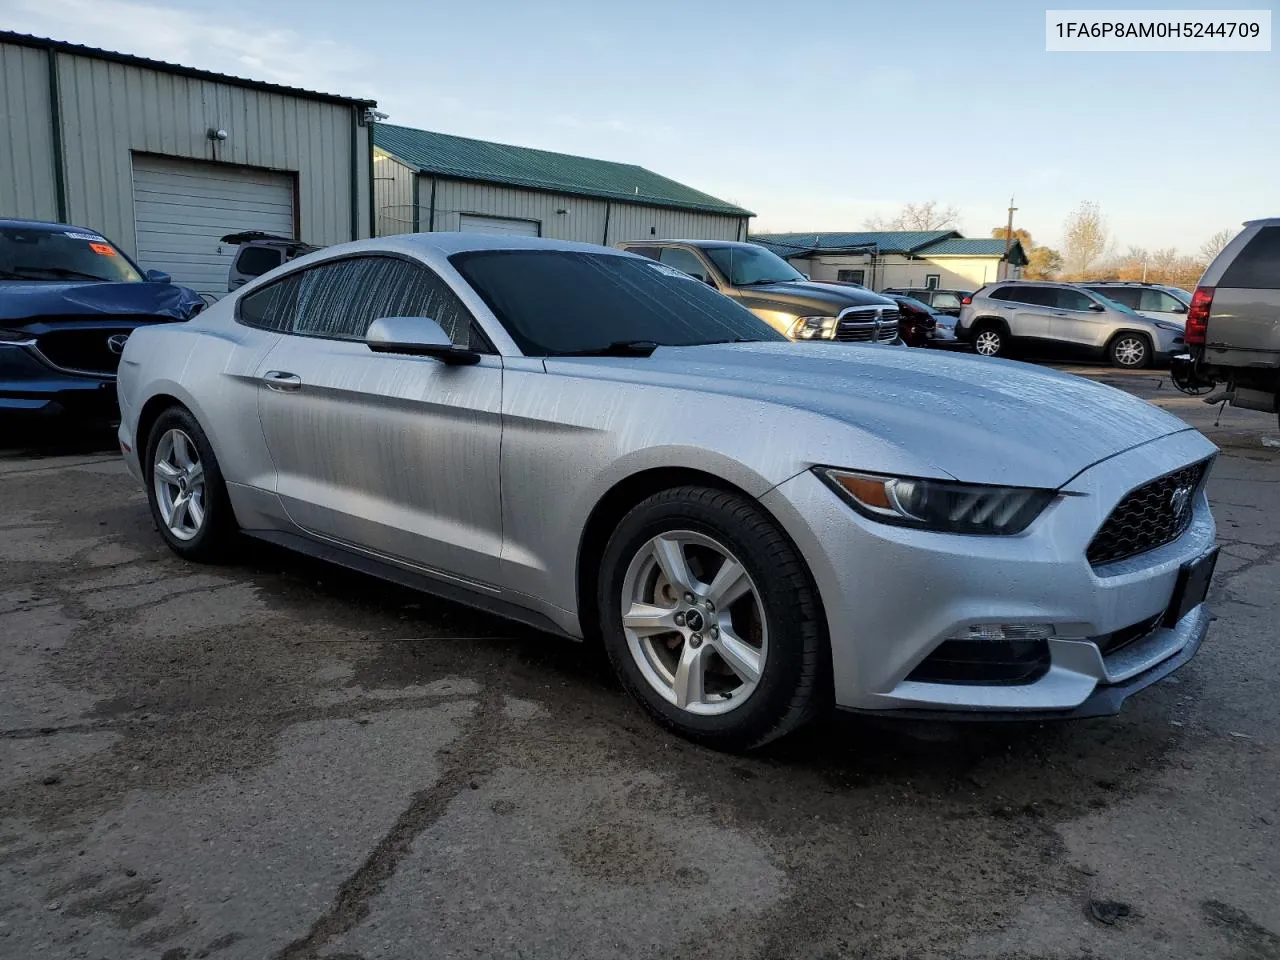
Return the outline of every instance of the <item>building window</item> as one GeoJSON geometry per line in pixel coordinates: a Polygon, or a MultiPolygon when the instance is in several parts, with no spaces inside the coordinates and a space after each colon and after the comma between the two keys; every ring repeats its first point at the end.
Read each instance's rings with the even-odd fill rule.
{"type": "Polygon", "coordinates": [[[850,282],[861,284],[865,282],[865,269],[842,269],[837,271],[837,281],[850,282]]]}
{"type": "Polygon", "coordinates": [[[925,277],[925,289],[938,289],[940,285],[940,274],[927,274],[925,277]]]}

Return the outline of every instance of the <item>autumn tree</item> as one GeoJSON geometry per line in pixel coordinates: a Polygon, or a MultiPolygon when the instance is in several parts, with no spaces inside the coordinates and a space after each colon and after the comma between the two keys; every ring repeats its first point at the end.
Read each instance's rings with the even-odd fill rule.
{"type": "Polygon", "coordinates": [[[906,203],[892,220],[887,220],[878,214],[865,220],[864,225],[867,229],[875,230],[928,231],[958,229],[959,211],[953,206],[939,207],[937,201],[931,200],[920,203],[906,203]]]}
{"type": "Polygon", "coordinates": [[[1068,218],[1064,226],[1064,233],[1062,257],[1064,270],[1069,277],[1082,277],[1105,255],[1109,244],[1108,227],[1098,204],[1092,201],[1082,201],[1068,218]]]}
{"type": "Polygon", "coordinates": [[[1062,270],[1062,257],[1057,251],[1045,246],[1034,246],[1027,253],[1028,263],[1023,269],[1022,277],[1026,279],[1039,280],[1055,279],[1062,270]]]}
{"type": "MultiPolygon", "coordinates": [[[[1047,247],[1036,245],[1029,231],[1023,228],[1015,228],[1012,234],[1014,239],[1020,242],[1028,261],[1022,272],[1023,278],[1039,280],[1052,279],[1062,270],[1062,258],[1057,251],[1047,247]]],[[[1008,233],[1007,227],[999,226],[992,229],[991,234],[994,239],[1005,239],[1008,233]]]]}
{"type": "Polygon", "coordinates": [[[1206,265],[1211,263],[1233,237],[1234,231],[1227,229],[1222,229],[1213,234],[1200,248],[1199,252],[1201,258],[1206,265]]]}

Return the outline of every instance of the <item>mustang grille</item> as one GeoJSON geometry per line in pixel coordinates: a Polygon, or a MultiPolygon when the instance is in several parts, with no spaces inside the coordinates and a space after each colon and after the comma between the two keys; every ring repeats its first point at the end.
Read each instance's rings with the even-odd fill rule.
{"type": "Polygon", "coordinates": [[[843,342],[863,342],[890,343],[897,339],[899,324],[899,310],[893,309],[869,308],[849,311],[843,314],[839,321],[834,339],[843,342]]]}
{"type": "Polygon", "coordinates": [[[1208,461],[1203,461],[1155,479],[1132,491],[1117,505],[1091,542],[1086,553],[1091,565],[1098,566],[1141,554],[1174,541],[1186,530],[1192,517],[1194,497],[1207,470],[1208,461]]]}
{"type": "Polygon", "coordinates": [[[121,357],[108,346],[108,338],[118,334],[129,335],[134,325],[115,327],[98,327],[87,329],[56,329],[40,335],[36,338],[38,351],[53,365],[66,370],[81,371],[98,375],[115,375],[121,357]]]}

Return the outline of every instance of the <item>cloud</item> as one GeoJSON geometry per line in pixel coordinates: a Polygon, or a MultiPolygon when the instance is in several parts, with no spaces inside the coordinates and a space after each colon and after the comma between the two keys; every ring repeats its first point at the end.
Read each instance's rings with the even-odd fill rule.
{"type": "Polygon", "coordinates": [[[0,0],[0,16],[10,29],[253,79],[356,96],[371,96],[370,77],[375,67],[364,55],[331,40],[307,38],[290,29],[241,29],[227,25],[223,11],[211,6],[208,14],[129,0],[0,0]]]}

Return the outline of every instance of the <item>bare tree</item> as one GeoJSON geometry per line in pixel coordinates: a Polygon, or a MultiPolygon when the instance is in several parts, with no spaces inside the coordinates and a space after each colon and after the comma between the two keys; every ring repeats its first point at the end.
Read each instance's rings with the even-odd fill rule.
{"type": "Polygon", "coordinates": [[[1233,237],[1234,231],[1227,229],[1222,229],[1213,234],[1199,249],[1200,258],[1207,264],[1211,263],[1233,237]]]}
{"type": "Polygon", "coordinates": [[[908,203],[903,206],[895,218],[888,220],[877,214],[864,220],[864,225],[868,230],[931,231],[953,229],[958,229],[959,212],[953,205],[941,209],[936,201],[931,200],[920,203],[908,203]]]}
{"type": "Polygon", "coordinates": [[[1068,276],[1083,276],[1104,256],[1108,247],[1108,232],[1106,222],[1097,203],[1092,201],[1082,201],[1068,218],[1064,226],[1064,236],[1062,253],[1064,270],[1068,276]]]}

